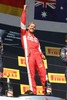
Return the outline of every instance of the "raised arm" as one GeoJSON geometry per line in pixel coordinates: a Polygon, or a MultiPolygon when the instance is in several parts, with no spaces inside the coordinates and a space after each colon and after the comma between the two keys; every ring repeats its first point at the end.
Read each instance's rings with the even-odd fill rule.
{"type": "Polygon", "coordinates": [[[21,20],[20,24],[21,22],[21,33],[23,36],[26,32],[26,11],[27,5],[24,5],[23,11],[21,17],[20,22],[21,20]]]}

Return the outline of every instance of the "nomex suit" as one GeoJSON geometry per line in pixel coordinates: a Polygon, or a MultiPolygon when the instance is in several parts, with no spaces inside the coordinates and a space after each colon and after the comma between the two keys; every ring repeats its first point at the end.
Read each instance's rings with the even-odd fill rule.
{"type": "Polygon", "coordinates": [[[37,91],[36,90],[35,74],[35,68],[37,70],[40,78],[41,83],[43,87],[43,91],[45,91],[44,86],[45,86],[46,76],[46,70],[44,66],[43,60],[42,59],[42,55],[43,55],[41,51],[39,40],[34,36],[34,34],[29,33],[26,29],[26,10],[23,10],[21,18],[21,37],[22,47],[24,48],[26,61],[28,71],[29,79],[30,88],[34,93],[35,95],[37,91]]]}

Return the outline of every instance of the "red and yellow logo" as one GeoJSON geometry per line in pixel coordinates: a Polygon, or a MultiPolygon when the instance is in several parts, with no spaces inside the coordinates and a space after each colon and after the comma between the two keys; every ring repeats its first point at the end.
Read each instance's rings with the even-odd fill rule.
{"type": "MultiPolygon", "coordinates": [[[[29,85],[20,84],[21,95],[22,94],[23,94],[28,90],[30,89],[29,85]]],[[[43,95],[43,93],[42,90],[43,92],[42,86],[37,86],[37,94],[39,95],[43,95]]]]}
{"type": "MultiPolygon", "coordinates": [[[[18,56],[18,66],[26,67],[25,57],[18,56]]],[[[44,61],[44,65],[47,70],[47,59],[44,59],[46,60],[42,60],[44,61]]]]}
{"type": "Polygon", "coordinates": [[[20,80],[20,77],[19,70],[11,69],[7,68],[3,68],[3,78],[7,78],[8,75],[11,79],[16,79],[20,80]]]}
{"type": "Polygon", "coordinates": [[[48,73],[48,77],[50,82],[53,83],[66,83],[65,76],[65,74],[53,73],[48,73]]]}
{"type": "Polygon", "coordinates": [[[52,47],[45,47],[46,55],[49,56],[55,56],[59,57],[60,56],[59,52],[60,54],[60,48],[52,47]]]}
{"type": "Polygon", "coordinates": [[[19,66],[23,66],[26,67],[25,57],[18,56],[18,64],[19,66]]]}

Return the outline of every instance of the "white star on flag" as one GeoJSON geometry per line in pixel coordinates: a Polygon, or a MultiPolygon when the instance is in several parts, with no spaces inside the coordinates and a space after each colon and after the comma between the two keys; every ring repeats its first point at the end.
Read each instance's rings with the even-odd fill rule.
{"type": "Polygon", "coordinates": [[[66,16],[66,20],[67,22],[67,18],[66,16]]]}
{"type": "Polygon", "coordinates": [[[47,16],[47,12],[43,11],[45,12],[42,12],[41,16],[42,14],[42,17],[46,18],[45,17],[47,16]]]}

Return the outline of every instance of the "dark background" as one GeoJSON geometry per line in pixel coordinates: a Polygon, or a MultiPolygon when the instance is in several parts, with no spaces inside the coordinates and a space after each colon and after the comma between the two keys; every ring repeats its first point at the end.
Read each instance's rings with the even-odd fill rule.
{"type": "MultiPolygon", "coordinates": [[[[24,56],[24,52],[21,45],[20,36],[20,27],[9,26],[7,25],[0,24],[0,31],[1,29],[0,33],[1,31],[0,35],[2,32],[2,38],[4,46],[3,61],[3,67],[8,68],[16,69],[20,70],[20,80],[17,80],[11,79],[12,85],[13,83],[14,92],[14,96],[19,96],[20,94],[20,84],[28,84],[27,69],[24,67],[19,67],[18,64],[18,56],[24,56]],[[9,36],[8,34],[9,32],[9,36]]],[[[65,46],[65,42],[64,41],[65,37],[65,33],[53,32],[40,31],[36,30],[35,32],[35,36],[38,37],[39,41],[40,40],[41,47],[44,54],[46,55],[45,48],[45,46],[57,47],[61,48],[65,46]]],[[[65,71],[65,67],[66,67],[62,60],[61,61],[60,57],[46,56],[48,63],[48,67],[47,72],[54,73],[63,73],[64,75],[65,71]]],[[[65,98],[66,93],[65,89],[66,91],[66,84],[62,84],[52,83],[53,95],[53,96],[62,97],[60,98],[65,98]]],[[[40,85],[40,81],[37,73],[36,75],[36,79],[37,85],[40,85]]],[[[4,85],[4,90],[3,90],[5,94],[6,80],[7,79],[3,79],[4,85]]]]}

